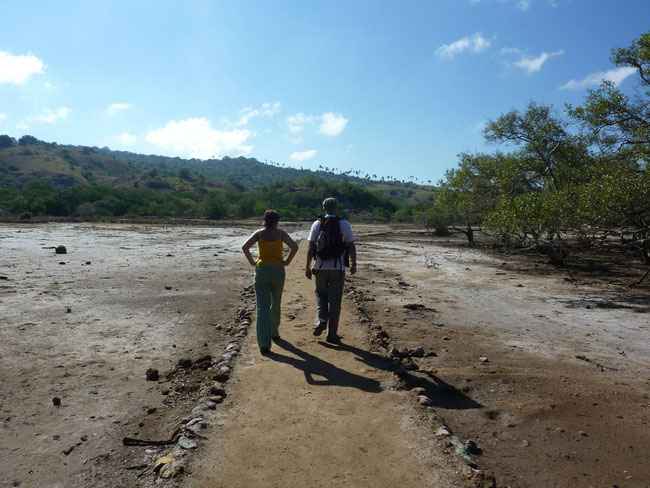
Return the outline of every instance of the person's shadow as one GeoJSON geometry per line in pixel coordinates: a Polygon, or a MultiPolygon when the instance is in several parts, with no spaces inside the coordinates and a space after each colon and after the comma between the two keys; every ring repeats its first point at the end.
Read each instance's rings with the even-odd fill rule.
{"type": "Polygon", "coordinates": [[[381,385],[379,381],[359,375],[350,372],[337,367],[330,363],[308,353],[298,348],[287,341],[282,339],[275,340],[276,345],[288,352],[299,357],[297,358],[273,352],[268,354],[268,358],[278,362],[288,364],[298,369],[303,371],[307,383],[311,385],[328,386],[339,386],[356,388],[360,390],[372,393],[378,393],[382,391],[381,385]],[[326,379],[317,379],[313,376],[320,376],[326,379]]]}
{"type": "MultiPolygon", "coordinates": [[[[421,387],[425,390],[423,394],[429,397],[432,401],[434,406],[446,409],[464,410],[484,407],[483,405],[470,398],[461,391],[436,376],[419,371],[407,371],[400,376],[408,388],[421,387]]],[[[333,344],[319,341],[319,344],[329,348],[354,353],[356,359],[373,368],[391,372],[396,372],[396,364],[388,358],[360,348],[345,343],[333,344]]]]}

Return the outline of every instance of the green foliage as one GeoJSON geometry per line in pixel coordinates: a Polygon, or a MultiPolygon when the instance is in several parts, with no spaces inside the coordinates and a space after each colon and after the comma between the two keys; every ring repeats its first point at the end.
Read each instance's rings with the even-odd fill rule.
{"type": "MultiPolygon", "coordinates": [[[[486,141],[511,148],[513,152],[488,154],[460,154],[458,167],[447,172],[432,210],[434,226],[449,225],[453,222],[484,225],[502,241],[511,245],[532,245],[547,240],[561,240],[569,236],[575,237],[581,242],[591,242],[598,236],[632,230],[636,239],[650,239],[650,77],[650,31],[634,41],[630,47],[613,50],[612,60],[616,65],[636,68],[644,92],[629,98],[611,83],[605,81],[599,89],[589,92],[582,107],[569,107],[569,114],[582,125],[579,133],[569,131],[569,123],[553,111],[552,107],[531,102],[525,111],[512,110],[486,125],[485,134],[486,141]]],[[[645,257],[650,261],[646,246],[645,257]]]]}
{"type": "Polygon", "coordinates": [[[0,149],[12,147],[16,142],[13,138],[7,135],[0,135],[0,149]]]}

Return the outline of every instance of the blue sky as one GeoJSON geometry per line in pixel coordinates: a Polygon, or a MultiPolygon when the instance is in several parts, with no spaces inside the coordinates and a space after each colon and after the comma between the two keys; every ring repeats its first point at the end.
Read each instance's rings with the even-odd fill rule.
{"type": "Polygon", "coordinates": [[[493,150],[484,144],[481,130],[486,122],[513,108],[524,108],[530,100],[554,105],[561,113],[565,103],[580,104],[589,88],[595,88],[601,78],[613,79],[624,90],[633,90],[637,79],[628,71],[615,69],[609,60],[612,47],[624,47],[650,28],[650,0],[572,0],[304,1],[103,1],[22,1],[4,5],[0,44],[0,133],[18,137],[28,133],[42,140],[182,157],[247,156],[310,169],[325,167],[434,183],[456,164],[458,152],[493,150]]]}

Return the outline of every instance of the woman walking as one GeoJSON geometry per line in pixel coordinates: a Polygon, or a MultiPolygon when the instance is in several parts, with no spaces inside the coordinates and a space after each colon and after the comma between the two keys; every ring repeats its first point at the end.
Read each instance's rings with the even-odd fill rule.
{"type": "Polygon", "coordinates": [[[254,277],[257,310],[256,323],[257,342],[261,353],[265,354],[270,351],[271,341],[280,338],[278,328],[280,323],[281,301],[285,277],[284,267],[289,265],[298,250],[298,245],[285,231],[278,229],[279,215],[275,210],[267,210],[264,215],[262,224],[264,228],[254,232],[244,244],[242,250],[250,264],[256,268],[254,277]],[[258,246],[258,261],[254,260],[249,250],[256,242],[258,246]],[[289,247],[290,252],[286,259],[282,259],[283,249],[283,243],[289,247]]]}

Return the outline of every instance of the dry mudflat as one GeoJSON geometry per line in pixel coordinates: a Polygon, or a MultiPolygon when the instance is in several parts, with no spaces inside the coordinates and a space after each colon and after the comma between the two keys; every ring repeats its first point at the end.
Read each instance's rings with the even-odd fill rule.
{"type": "MultiPolygon", "coordinates": [[[[647,284],[629,289],[635,270],[615,276],[554,269],[540,257],[497,254],[465,247],[461,241],[435,240],[423,233],[378,226],[356,226],[360,272],[347,280],[341,326],[342,345],[331,345],[310,334],[314,310],[313,283],[303,277],[304,248],[287,271],[281,331],[282,338],[264,358],[255,343],[252,275],[238,248],[252,227],[168,226],[109,224],[0,225],[0,486],[462,486],[496,486],[527,487],[649,487],[650,468],[645,458],[650,446],[650,290],[647,284]],[[54,254],[56,245],[66,245],[67,254],[54,254]],[[473,470],[459,451],[471,455],[473,470]]],[[[304,240],[307,225],[288,225],[291,234],[304,240]]]]}

